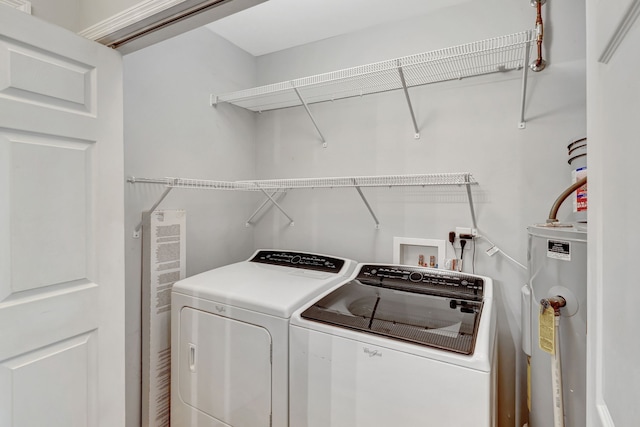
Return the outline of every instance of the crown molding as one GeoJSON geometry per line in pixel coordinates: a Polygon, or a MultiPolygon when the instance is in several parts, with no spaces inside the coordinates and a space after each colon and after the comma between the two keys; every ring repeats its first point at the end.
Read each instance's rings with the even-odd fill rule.
{"type": "Polygon", "coordinates": [[[4,4],[22,11],[28,14],[31,14],[31,3],[30,1],[22,0],[0,0],[0,4],[4,4]]]}
{"type": "Polygon", "coordinates": [[[145,0],[121,12],[78,33],[81,36],[118,50],[121,54],[127,54],[207,24],[216,20],[264,2],[268,0],[145,0]]]}
{"type": "Polygon", "coordinates": [[[80,35],[91,40],[97,41],[148,18],[173,7],[178,6],[182,3],[188,2],[188,0],[148,0],[139,3],[129,8],[78,33],[80,35]]]}

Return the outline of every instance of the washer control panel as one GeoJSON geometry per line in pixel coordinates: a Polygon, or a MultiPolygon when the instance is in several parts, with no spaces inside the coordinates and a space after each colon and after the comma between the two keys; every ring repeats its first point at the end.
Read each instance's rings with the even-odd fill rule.
{"type": "Polygon", "coordinates": [[[450,293],[465,294],[475,296],[482,296],[484,284],[483,279],[477,276],[443,270],[395,265],[363,265],[360,269],[357,279],[370,285],[393,288],[422,293],[450,293]]]}
{"type": "Polygon", "coordinates": [[[339,273],[345,262],[343,259],[308,253],[298,252],[282,251],[264,250],[257,253],[250,261],[267,264],[284,266],[303,269],[335,273],[339,273]]]}

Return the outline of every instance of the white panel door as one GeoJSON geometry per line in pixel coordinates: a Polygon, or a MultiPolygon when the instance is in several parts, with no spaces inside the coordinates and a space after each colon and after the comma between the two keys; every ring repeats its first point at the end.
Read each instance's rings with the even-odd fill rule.
{"type": "Polygon", "coordinates": [[[640,116],[640,80],[637,73],[640,68],[640,0],[589,0],[587,4],[588,78],[587,100],[589,193],[588,236],[589,280],[588,284],[587,379],[587,425],[595,427],[612,426],[623,427],[640,425],[640,340],[638,335],[640,288],[638,284],[638,239],[634,231],[640,217],[640,200],[636,191],[637,174],[640,151],[638,120],[640,116]]]}
{"type": "Polygon", "coordinates": [[[4,5],[0,5],[0,425],[4,427],[115,427],[124,425],[124,296],[122,101],[121,56],[114,51],[4,5]]]}

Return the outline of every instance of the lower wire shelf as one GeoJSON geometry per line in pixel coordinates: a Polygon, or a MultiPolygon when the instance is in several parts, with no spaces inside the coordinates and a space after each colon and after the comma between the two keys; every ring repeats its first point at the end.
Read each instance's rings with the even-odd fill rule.
{"type": "MultiPolygon", "coordinates": [[[[262,204],[250,218],[246,221],[246,225],[253,225],[252,219],[270,202],[284,214],[290,221],[290,225],[294,225],[294,221],[277,202],[276,198],[278,193],[282,193],[295,189],[336,188],[355,188],[372,216],[378,229],[380,224],[374,212],[361,189],[363,187],[411,187],[444,186],[453,185],[466,187],[468,200],[474,228],[477,228],[476,219],[471,190],[470,186],[479,184],[469,172],[447,173],[390,175],[306,178],[241,181],[222,181],[172,177],[160,178],[147,178],[129,177],[126,181],[132,184],[141,183],[166,185],[166,189],[149,211],[153,212],[173,188],[242,191],[255,191],[262,192],[266,198],[262,204]]],[[[134,232],[134,236],[138,233],[143,223],[139,223],[134,232]]]]}

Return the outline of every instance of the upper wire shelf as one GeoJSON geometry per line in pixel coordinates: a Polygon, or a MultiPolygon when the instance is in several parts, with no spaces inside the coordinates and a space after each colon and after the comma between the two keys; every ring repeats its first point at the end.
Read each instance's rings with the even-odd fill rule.
{"type": "Polygon", "coordinates": [[[257,112],[303,105],[329,101],[406,88],[488,74],[526,68],[530,51],[531,42],[535,40],[535,30],[527,30],[522,32],[432,51],[331,72],[219,95],[212,95],[211,104],[229,103],[257,112]]]}

